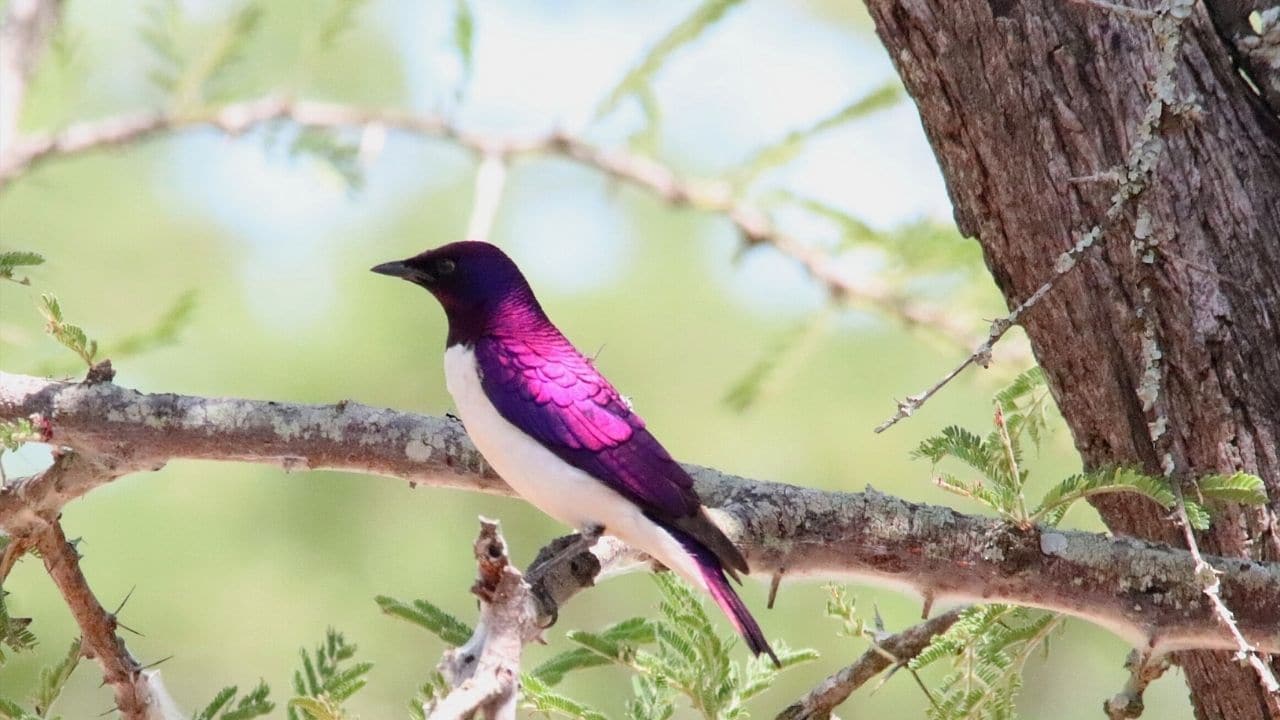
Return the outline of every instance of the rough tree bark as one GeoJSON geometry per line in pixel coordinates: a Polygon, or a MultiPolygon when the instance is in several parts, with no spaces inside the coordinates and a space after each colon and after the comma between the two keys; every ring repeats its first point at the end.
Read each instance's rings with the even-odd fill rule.
{"type": "MultiPolygon", "coordinates": [[[[1280,225],[1280,121],[1234,67],[1230,49],[1216,33],[1204,8],[1196,4],[1181,27],[1181,42],[1171,79],[1177,97],[1192,97],[1201,110],[1165,116],[1156,124],[1155,165],[1149,180],[1078,268],[1070,272],[1022,321],[1087,467],[1134,463],[1157,475],[1168,452],[1181,479],[1242,469],[1263,477],[1271,499],[1269,508],[1228,513],[1198,538],[1205,551],[1261,559],[1280,559],[1280,225]],[[1144,324],[1153,317],[1160,350],[1159,393],[1169,432],[1155,442],[1140,393],[1151,356],[1142,346],[1144,324]],[[1160,244],[1152,262],[1144,262],[1131,243],[1146,232],[1141,214],[1160,244]]],[[[1160,41],[1151,12],[1125,13],[1090,0],[867,0],[879,34],[917,105],[946,179],[960,230],[981,242],[987,263],[1011,308],[1052,277],[1054,261],[1085,230],[1103,221],[1118,186],[1106,173],[1126,164],[1155,91],[1160,41]]],[[[1280,697],[1262,691],[1257,674],[1225,652],[1181,652],[1174,658],[1183,667],[1198,719],[1246,720],[1280,717],[1280,697]]],[[[1176,521],[1138,500],[1115,494],[1096,503],[1111,530],[1184,546],[1176,521]]],[[[1158,11],[1156,3],[1142,0],[1126,4],[1158,11]]]]}

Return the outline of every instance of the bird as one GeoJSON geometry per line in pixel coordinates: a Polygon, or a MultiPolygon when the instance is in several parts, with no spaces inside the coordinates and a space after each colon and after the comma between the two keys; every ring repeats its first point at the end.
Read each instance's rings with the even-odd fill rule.
{"type": "Polygon", "coordinates": [[[428,290],[442,306],[448,322],[444,360],[445,381],[467,433],[488,463],[521,497],[551,517],[575,529],[587,548],[604,533],[644,552],[712,598],[756,657],[766,653],[776,667],[780,662],[755,619],[728,580],[750,572],[743,554],[712,520],[693,486],[693,479],[652,434],[626,399],[549,319],[515,262],[495,245],[481,240],[452,242],[403,260],[373,266],[374,273],[400,278],[428,290]]]}

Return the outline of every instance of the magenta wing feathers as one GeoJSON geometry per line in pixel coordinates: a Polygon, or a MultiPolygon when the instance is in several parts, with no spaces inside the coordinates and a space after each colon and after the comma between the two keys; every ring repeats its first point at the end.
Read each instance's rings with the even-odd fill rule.
{"type": "Polygon", "coordinates": [[[617,391],[558,331],[534,338],[526,336],[521,339],[490,335],[477,340],[474,350],[484,392],[504,419],[538,440],[567,463],[591,475],[656,517],[675,520],[698,513],[699,503],[690,477],[645,427],[644,423],[617,391]]]}

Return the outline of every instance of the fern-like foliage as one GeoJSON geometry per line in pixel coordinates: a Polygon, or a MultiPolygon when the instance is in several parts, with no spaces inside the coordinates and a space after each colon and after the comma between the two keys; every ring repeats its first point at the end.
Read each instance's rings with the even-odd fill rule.
{"type": "Polygon", "coordinates": [[[1211,475],[1199,479],[1196,484],[1200,497],[1207,502],[1228,502],[1250,506],[1264,506],[1269,500],[1265,483],[1258,476],[1241,472],[1228,475],[1211,475]]]}
{"type": "Polygon", "coordinates": [[[649,680],[634,683],[637,693],[627,705],[634,718],[661,718],[670,716],[676,693],[683,694],[702,718],[727,719],[746,716],[745,703],[772,685],[781,671],[818,657],[814,650],[789,650],[780,643],[776,649],[782,668],[775,668],[767,659],[753,658],[739,664],[732,661],[731,652],[736,642],[736,637],[717,633],[699,595],[679,580],[667,574],[656,574],[655,578],[661,592],[660,617],[649,621],[655,642],[648,648],[604,641],[599,635],[577,631],[568,635],[570,639],[609,662],[625,667],[649,680]]]}
{"type": "Polygon", "coordinates": [[[52,665],[42,669],[34,696],[32,698],[33,710],[29,711],[11,699],[0,697],[0,720],[61,720],[50,715],[52,707],[60,696],[81,658],[81,641],[77,639],[71,643],[69,650],[63,657],[52,665]]]}
{"type": "Polygon", "coordinates": [[[302,666],[295,674],[293,684],[295,696],[288,704],[288,720],[344,720],[345,714],[341,704],[366,685],[366,676],[372,668],[372,664],[367,662],[353,662],[357,647],[347,643],[342,634],[331,628],[327,631],[324,641],[311,653],[304,648],[300,651],[302,666]]]}
{"type": "MultiPolygon", "coordinates": [[[[107,356],[116,361],[177,344],[183,330],[191,323],[196,305],[196,293],[188,291],[179,296],[151,326],[117,339],[104,341],[101,345],[95,341],[89,341],[92,358],[100,355],[107,356]]],[[[60,361],[52,361],[37,368],[39,373],[49,375],[64,374],[73,371],[75,366],[60,361]]],[[[73,345],[69,345],[50,329],[50,333],[86,360],[84,354],[74,345],[81,342],[75,332],[84,333],[78,327],[70,325],[71,341],[73,345]]],[[[45,316],[49,318],[49,308],[45,307],[45,316]]],[[[57,304],[56,297],[52,303],[57,304]]],[[[61,311],[58,307],[59,319],[61,311]]]]}
{"type": "Polygon", "coordinates": [[[425,629],[438,637],[448,645],[455,647],[462,645],[469,639],[473,631],[467,624],[424,599],[419,599],[408,603],[385,596],[378,596],[375,600],[384,613],[404,620],[425,629]]]}
{"type": "Polygon", "coordinates": [[[732,183],[740,187],[747,186],[763,173],[791,162],[804,148],[811,139],[823,133],[892,106],[901,100],[904,95],[900,80],[896,77],[849,103],[835,112],[805,127],[792,131],[776,142],[756,150],[731,176],[732,183]]]}
{"type": "Polygon", "coordinates": [[[58,342],[78,355],[86,365],[92,367],[98,348],[97,341],[89,338],[84,330],[79,326],[66,321],[60,303],[54,295],[47,293],[41,295],[41,311],[46,320],[46,332],[58,342]]]}
{"type": "Polygon", "coordinates": [[[582,647],[571,649],[552,657],[529,673],[548,686],[557,685],[569,672],[609,664],[616,661],[622,661],[633,655],[635,646],[651,644],[655,641],[654,625],[646,618],[631,618],[612,625],[597,633],[574,630],[567,635],[582,647]]]}
{"type": "Polygon", "coordinates": [[[189,28],[181,4],[175,0],[157,0],[147,6],[141,36],[156,60],[156,66],[148,73],[154,87],[173,97],[174,103],[180,108],[196,107],[209,100],[225,96],[225,88],[232,70],[240,59],[259,26],[264,13],[264,5],[257,2],[244,3],[222,23],[214,28],[189,28]],[[187,50],[187,45],[198,45],[192,52],[187,50]]]}
{"type": "Polygon", "coordinates": [[[582,703],[554,691],[534,675],[527,674],[522,676],[521,685],[523,703],[529,708],[549,716],[556,715],[577,720],[606,720],[606,716],[582,703]]]}
{"type": "Polygon", "coordinates": [[[268,685],[260,680],[257,686],[248,693],[237,698],[238,687],[232,686],[224,687],[209,704],[195,715],[191,720],[248,720],[270,714],[276,706],[269,699],[270,690],[268,685]]]}
{"type": "Polygon", "coordinates": [[[982,605],[967,610],[948,631],[934,638],[930,645],[907,664],[909,668],[917,670],[938,662],[948,661],[952,669],[934,689],[933,702],[927,713],[930,720],[1012,720],[1016,717],[1015,700],[1021,685],[1022,670],[1028,658],[1048,641],[1049,635],[1063,623],[1063,616],[1004,605],[982,605]]]}
{"type": "MultiPolygon", "coordinates": [[[[7,661],[6,648],[15,653],[32,649],[37,643],[36,636],[29,630],[30,618],[15,618],[10,616],[5,599],[9,594],[0,587],[0,667],[7,661]]],[[[1,554],[11,541],[9,537],[0,537],[0,552],[1,554]]]]}
{"type": "Polygon", "coordinates": [[[1038,365],[1020,374],[1004,388],[997,392],[994,398],[995,403],[1001,408],[1011,427],[1010,433],[1016,438],[1025,431],[1038,449],[1047,429],[1047,411],[1049,404],[1049,396],[1043,371],[1038,365]]]}
{"type": "Polygon", "coordinates": [[[340,133],[332,130],[315,128],[304,128],[298,131],[290,145],[288,151],[291,157],[309,157],[319,161],[332,170],[350,192],[357,191],[364,185],[364,173],[359,161],[359,148],[356,143],[345,140],[340,133]]]}
{"type": "MultiPolygon", "coordinates": [[[[929,459],[936,466],[945,461],[959,461],[978,476],[964,479],[947,472],[935,472],[934,481],[941,489],[973,499],[995,511],[998,515],[1027,529],[1035,524],[1057,525],[1077,501],[1098,495],[1121,492],[1142,495],[1169,511],[1177,505],[1177,495],[1166,477],[1148,475],[1137,469],[1124,467],[1108,468],[1069,476],[1050,489],[1033,510],[1028,510],[1023,491],[1028,475],[1020,468],[1022,460],[1021,442],[1024,434],[1038,445],[1046,432],[1047,393],[1043,373],[1034,368],[1019,375],[1011,384],[994,395],[994,430],[984,438],[971,431],[953,426],[921,442],[912,457],[929,459]]],[[[1265,504],[1268,500],[1264,483],[1255,475],[1239,472],[1229,475],[1211,475],[1196,480],[1197,497],[1184,499],[1190,525],[1197,529],[1208,529],[1211,517],[1205,504],[1227,502],[1248,505],[1265,504]]]]}
{"type": "Polygon", "coordinates": [[[454,93],[455,102],[461,102],[470,86],[474,62],[473,53],[475,22],[475,14],[470,0],[455,0],[453,19],[452,38],[453,48],[459,61],[460,69],[459,77],[454,93]]]}
{"type": "Polygon", "coordinates": [[[0,253],[0,279],[8,280],[23,285],[30,285],[30,280],[26,277],[16,277],[15,272],[16,268],[35,266],[45,263],[45,258],[38,253],[27,251],[5,251],[0,253]]]}
{"type": "Polygon", "coordinates": [[[11,451],[16,450],[27,442],[39,441],[41,438],[32,421],[27,418],[18,418],[13,420],[0,422],[0,448],[11,451]]]}
{"type": "Polygon", "coordinates": [[[367,4],[367,0],[333,0],[330,9],[325,17],[321,20],[318,41],[322,49],[331,49],[344,33],[356,24],[357,15],[363,6],[367,4]]]}
{"type": "Polygon", "coordinates": [[[441,698],[448,694],[450,687],[440,672],[434,671],[419,688],[417,692],[408,704],[410,720],[427,720],[427,708],[432,706],[441,698]]]}
{"type": "MultiPolygon", "coordinates": [[[[661,594],[659,618],[629,618],[594,632],[573,629],[565,635],[576,647],[563,651],[522,676],[523,706],[543,714],[582,720],[598,720],[604,716],[594,709],[554,689],[570,673],[611,664],[633,672],[633,695],[626,703],[628,715],[636,720],[666,720],[673,715],[678,696],[682,695],[702,717],[715,720],[746,717],[745,703],[772,685],[781,671],[818,657],[813,650],[789,650],[779,642],[776,647],[782,669],[776,668],[766,659],[753,658],[737,664],[732,658],[737,636],[718,634],[700,595],[669,574],[654,575],[661,594]]],[[[454,646],[462,645],[472,634],[467,626],[426,600],[405,602],[381,596],[376,600],[385,613],[409,621],[454,646]]],[[[421,718],[424,707],[446,691],[438,676],[432,676],[410,703],[411,717],[421,718]]]]}
{"type": "Polygon", "coordinates": [[[618,84],[601,102],[597,108],[596,119],[600,119],[612,112],[629,96],[648,91],[654,76],[672,54],[697,38],[710,27],[718,22],[733,7],[740,4],[742,0],[704,0],[688,17],[674,27],[656,43],[634,67],[630,69],[618,84]]]}

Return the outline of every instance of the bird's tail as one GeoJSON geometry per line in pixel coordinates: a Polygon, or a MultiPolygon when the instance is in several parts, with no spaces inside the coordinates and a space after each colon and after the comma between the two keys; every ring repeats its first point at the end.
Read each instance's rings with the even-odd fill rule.
{"type": "Polygon", "coordinates": [[[760,627],[730,583],[719,558],[713,552],[690,535],[678,529],[667,526],[663,527],[691,556],[701,576],[705,588],[755,655],[767,654],[776,666],[781,667],[778,657],[770,646],[760,627]]]}

